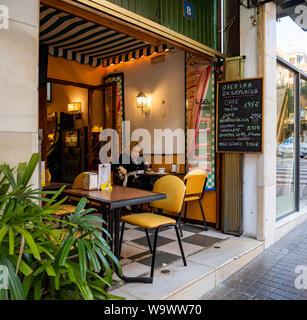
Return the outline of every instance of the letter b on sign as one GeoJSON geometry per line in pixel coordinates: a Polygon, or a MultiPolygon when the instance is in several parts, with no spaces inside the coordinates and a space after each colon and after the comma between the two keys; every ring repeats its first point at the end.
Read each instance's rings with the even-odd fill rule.
{"type": "Polygon", "coordinates": [[[3,289],[7,290],[8,288],[8,268],[6,266],[0,265],[0,290],[3,289]]]}
{"type": "Polygon", "coordinates": [[[185,18],[187,18],[191,20],[194,20],[194,5],[185,0],[184,1],[184,14],[185,18]]]}

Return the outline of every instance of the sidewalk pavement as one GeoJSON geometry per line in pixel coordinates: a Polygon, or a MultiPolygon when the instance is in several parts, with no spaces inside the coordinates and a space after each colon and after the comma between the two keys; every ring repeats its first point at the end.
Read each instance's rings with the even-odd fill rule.
{"type": "MultiPolygon", "coordinates": [[[[206,294],[199,300],[307,300],[307,289],[295,289],[295,280],[298,276],[302,276],[301,269],[299,273],[295,273],[295,269],[299,265],[305,266],[306,271],[307,265],[307,219],[305,221],[284,237],[265,251],[239,271],[223,282],[217,287],[206,294]]],[[[305,288],[307,284],[307,275],[305,271],[305,288]]]]}

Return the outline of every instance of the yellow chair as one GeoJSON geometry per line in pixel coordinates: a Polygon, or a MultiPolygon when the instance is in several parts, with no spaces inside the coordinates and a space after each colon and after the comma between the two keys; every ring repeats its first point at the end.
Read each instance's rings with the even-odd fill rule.
{"type": "MultiPolygon", "coordinates": [[[[208,229],[204,213],[203,207],[201,201],[203,198],[207,181],[207,175],[205,171],[200,169],[196,169],[188,173],[184,178],[184,182],[186,186],[186,193],[184,201],[185,202],[185,206],[184,223],[186,223],[187,209],[188,202],[194,201],[198,201],[200,207],[205,229],[206,232],[208,229]]],[[[181,215],[178,222],[179,224],[180,222],[181,215]]],[[[181,232],[181,237],[182,235],[182,230],[181,232]]]]}
{"type": "MultiPolygon", "coordinates": [[[[144,228],[146,233],[150,251],[152,254],[152,261],[149,282],[153,281],[157,240],[159,230],[164,227],[174,226],[176,233],[183,262],[185,267],[187,265],[178,229],[176,220],[157,214],[145,212],[147,213],[140,213],[128,215],[121,218],[122,222],[122,225],[120,241],[120,249],[121,249],[125,227],[125,223],[144,228]],[[148,229],[154,229],[155,231],[153,250],[152,248],[148,233],[148,229]]],[[[167,195],[166,199],[153,202],[150,203],[150,207],[156,208],[160,211],[165,210],[179,214],[182,210],[185,193],[186,188],[182,180],[175,176],[170,175],[159,178],[154,185],[153,192],[162,193],[167,195]]]]}
{"type": "Polygon", "coordinates": [[[51,174],[49,169],[48,167],[45,171],[45,180],[46,182],[50,182],[51,180],[51,174]]]}
{"type": "MultiPolygon", "coordinates": [[[[62,204],[59,209],[54,213],[56,216],[60,216],[60,218],[61,220],[65,218],[68,214],[72,214],[75,212],[76,208],[76,206],[75,205],[67,204],[62,204]]],[[[74,189],[82,188],[82,183],[83,175],[82,173],[78,175],[74,180],[72,187],[74,189]]],[[[80,198],[70,197],[67,199],[74,201],[79,202],[80,198]]]]}

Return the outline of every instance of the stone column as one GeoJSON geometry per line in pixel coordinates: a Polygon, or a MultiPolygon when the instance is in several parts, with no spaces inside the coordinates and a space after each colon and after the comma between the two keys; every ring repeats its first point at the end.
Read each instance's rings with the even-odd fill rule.
{"type": "Polygon", "coordinates": [[[274,241],[276,216],[276,107],[276,5],[272,2],[258,8],[258,14],[255,8],[248,9],[243,6],[240,9],[240,41],[241,55],[246,56],[245,65],[245,78],[264,77],[264,107],[263,118],[264,122],[263,135],[264,135],[263,154],[258,155],[244,154],[243,183],[243,227],[244,235],[264,241],[266,247],[270,246],[274,241]]]}
{"type": "MultiPolygon", "coordinates": [[[[257,163],[258,155],[252,154],[244,154],[243,165],[243,235],[257,239],[257,163]]],[[[257,67],[257,26],[253,25],[251,17],[255,13],[255,9],[248,9],[241,5],[240,10],[240,55],[246,57],[244,67],[244,78],[254,78],[258,76],[257,67]]]]}
{"type": "Polygon", "coordinates": [[[276,83],[276,5],[273,3],[268,3],[260,8],[258,16],[258,64],[258,75],[264,77],[264,141],[263,154],[258,157],[257,211],[257,240],[265,240],[265,248],[274,243],[275,236],[276,214],[276,116],[277,110],[276,83]]]}
{"type": "MultiPolygon", "coordinates": [[[[1,0],[0,5],[8,7],[9,18],[8,29],[0,29],[0,141],[0,163],[5,162],[12,166],[16,166],[20,161],[28,161],[33,152],[38,152],[38,61],[39,39],[39,0],[29,0],[25,1],[15,0],[1,0]]],[[[38,170],[30,183],[38,185],[38,170]]]]}

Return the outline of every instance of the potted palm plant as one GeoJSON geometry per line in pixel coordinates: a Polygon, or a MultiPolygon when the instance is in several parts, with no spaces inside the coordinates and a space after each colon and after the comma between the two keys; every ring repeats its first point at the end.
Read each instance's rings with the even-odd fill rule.
{"type": "Polygon", "coordinates": [[[113,254],[103,234],[109,235],[103,226],[105,222],[99,217],[90,215],[95,209],[85,209],[87,200],[83,197],[77,206],[75,213],[68,216],[68,220],[64,222],[66,228],[58,228],[58,220],[52,215],[66,199],[57,200],[63,189],[48,192],[33,188],[29,183],[40,158],[40,154],[33,154],[29,163],[20,163],[16,169],[12,169],[9,165],[5,164],[0,165],[0,266],[4,266],[8,272],[8,289],[0,288],[0,300],[51,299],[84,299],[88,300],[101,299],[120,299],[109,294],[105,288],[112,286],[112,274],[117,269],[121,273],[121,267],[118,260],[113,254]],[[49,194],[49,198],[42,196],[47,193],[49,194]]]}

